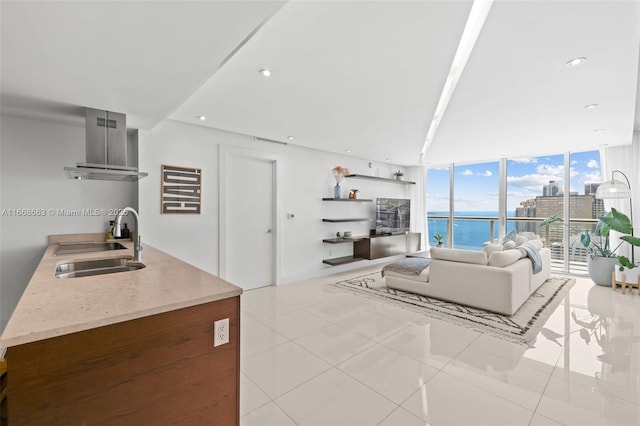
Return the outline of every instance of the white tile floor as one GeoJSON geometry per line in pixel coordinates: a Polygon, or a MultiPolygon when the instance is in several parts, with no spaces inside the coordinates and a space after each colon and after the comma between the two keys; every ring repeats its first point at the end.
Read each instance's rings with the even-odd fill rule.
{"type": "Polygon", "coordinates": [[[361,273],[350,272],[299,283],[246,291],[242,297],[241,340],[241,425],[386,425],[640,425],[640,296],[636,293],[623,295],[608,288],[595,286],[587,279],[580,278],[548,321],[531,348],[525,347],[333,288],[327,284],[361,273]]]}

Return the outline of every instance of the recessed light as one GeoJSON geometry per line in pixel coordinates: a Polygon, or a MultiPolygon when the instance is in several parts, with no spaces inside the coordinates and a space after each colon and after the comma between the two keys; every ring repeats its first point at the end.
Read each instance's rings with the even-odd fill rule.
{"type": "Polygon", "coordinates": [[[570,60],[565,64],[570,67],[575,67],[580,65],[584,63],[587,59],[586,57],[578,57],[570,60]]]}
{"type": "Polygon", "coordinates": [[[597,128],[599,129],[594,129],[593,132],[597,133],[604,132],[605,129],[601,128],[597,128]]]}
{"type": "Polygon", "coordinates": [[[352,151],[349,149],[345,149],[345,152],[349,153],[352,151]]]}
{"type": "Polygon", "coordinates": [[[287,136],[287,139],[290,140],[294,140],[294,136],[287,136]]]}
{"type": "Polygon", "coordinates": [[[271,70],[264,68],[266,69],[261,69],[259,72],[262,76],[266,77],[270,77],[272,74],[271,70]]]}
{"type": "Polygon", "coordinates": [[[205,121],[206,119],[207,118],[203,115],[200,115],[196,116],[196,118],[202,121],[205,121]]]}
{"type": "Polygon", "coordinates": [[[598,107],[600,105],[596,104],[589,104],[584,107],[585,109],[590,110],[598,107]]]}

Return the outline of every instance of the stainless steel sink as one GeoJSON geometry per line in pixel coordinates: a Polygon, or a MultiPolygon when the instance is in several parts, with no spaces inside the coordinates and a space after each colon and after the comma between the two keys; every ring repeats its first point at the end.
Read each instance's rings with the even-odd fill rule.
{"type": "Polygon", "coordinates": [[[121,272],[133,271],[141,269],[146,266],[142,264],[132,262],[130,257],[122,257],[120,258],[114,258],[93,260],[79,261],[60,264],[56,267],[55,277],[60,279],[73,278],[116,273],[121,272]]]}
{"type": "Polygon", "coordinates": [[[84,242],[80,243],[60,243],[54,252],[54,256],[58,255],[80,253],[94,252],[126,249],[125,246],[117,242],[84,242]]]}

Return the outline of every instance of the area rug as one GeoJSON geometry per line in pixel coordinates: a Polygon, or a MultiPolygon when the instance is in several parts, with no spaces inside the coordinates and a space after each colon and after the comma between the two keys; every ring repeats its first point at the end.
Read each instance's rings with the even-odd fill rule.
{"type": "Polygon", "coordinates": [[[530,345],[536,337],[549,317],[561,302],[574,283],[576,279],[565,277],[551,277],[540,286],[518,310],[514,315],[510,316],[495,313],[429,297],[386,287],[380,272],[376,272],[333,283],[334,286],[347,291],[396,305],[424,315],[444,320],[517,343],[530,345]]]}

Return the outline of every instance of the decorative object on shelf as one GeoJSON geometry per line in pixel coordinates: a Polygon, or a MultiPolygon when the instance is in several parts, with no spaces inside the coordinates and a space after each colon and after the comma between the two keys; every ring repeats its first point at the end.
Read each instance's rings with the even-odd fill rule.
{"type": "Polygon", "coordinates": [[[339,232],[340,231],[336,232],[336,237],[339,238],[341,237],[341,233],[339,232]]]}
{"type": "Polygon", "coordinates": [[[348,239],[348,238],[352,238],[352,231],[344,231],[343,234],[343,238],[348,239]]]}
{"type": "Polygon", "coordinates": [[[437,244],[437,247],[442,247],[443,245],[443,238],[444,238],[441,234],[437,233],[439,234],[434,235],[434,237],[433,237],[437,244]]]}
{"type": "Polygon", "coordinates": [[[349,195],[349,199],[357,199],[357,193],[360,191],[357,189],[351,189],[349,195]]]}
{"type": "Polygon", "coordinates": [[[393,174],[396,180],[402,180],[403,175],[404,177],[404,172],[403,172],[400,170],[396,170],[393,174]]]}
{"type": "Polygon", "coordinates": [[[332,169],[332,172],[336,181],[336,184],[334,188],[334,199],[341,199],[341,193],[340,182],[349,174],[349,170],[341,166],[337,166],[332,169]]]}
{"type": "Polygon", "coordinates": [[[161,196],[161,214],[201,214],[201,192],[202,170],[198,168],[189,168],[165,165],[162,165],[161,196]]]}

